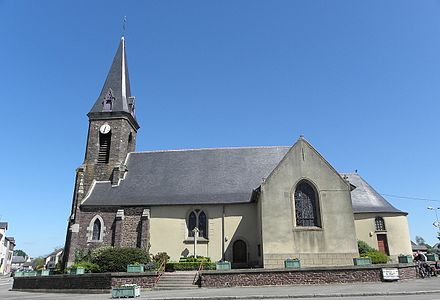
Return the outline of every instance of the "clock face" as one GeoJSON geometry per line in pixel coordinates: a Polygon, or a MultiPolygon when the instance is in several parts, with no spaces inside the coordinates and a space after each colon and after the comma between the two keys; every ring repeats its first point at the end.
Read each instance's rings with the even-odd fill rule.
{"type": "Polygon", "coordinates": [[[105,124],[100,127],[100,131],[102,134],[106,134],[110,132],[111,128],[109,124],[105,124]]]}

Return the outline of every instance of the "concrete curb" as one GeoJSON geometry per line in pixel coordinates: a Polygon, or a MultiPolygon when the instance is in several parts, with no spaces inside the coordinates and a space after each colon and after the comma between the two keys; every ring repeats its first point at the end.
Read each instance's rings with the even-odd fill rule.
{"type": "Polygon", "coordinates": [[[344,293],[322,294],[308,294],[286,295],[255,295],[233,296],[204,296],[182,297],[160,297],[156,298],[144,297],[140,297],[149,300],[201,300],[205,299],[218,300],[230,300],[253,299],[284,299],[307,298],[321,298],[342,297],[346,298],[351,297],[357,297],[380,296],[394,296],[432,294],[440,293],[440,290],[430,290],[428,291],[400,292],[381,292],[359,293],[344,293]]]}

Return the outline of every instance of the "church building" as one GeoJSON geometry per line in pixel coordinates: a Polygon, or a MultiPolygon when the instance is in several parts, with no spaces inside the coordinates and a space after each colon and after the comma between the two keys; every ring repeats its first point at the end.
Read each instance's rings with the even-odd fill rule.
{"type": "Polygon", "coordinates": [[[106,246],[147,248],[150,253],[167,252],[172,260],[178,261],[180,257],[196,254],[210,257],[212,261],[227,260],[236,268],[256,267],[273,268],[282,267],[286,258],[300,258],[302,266],[340,266],[353,264],[353,258],[359,256],[356,240],[362,240],[396,260],[397,255],[411,253],[407,214],[392,206],[357,173],[339,174],[302,135],[293,146],[256,147],[147,151],[135,152],[137,132],[140,127],[135,114],[135,99],[131,94],[124,37],[122,37],[100,95],[88,114],[89,126],[85,158],[83,164],[77,169],[71,214],[69,218],[65,249],[66,266],[73,265],[76,251],[106,246]]]}

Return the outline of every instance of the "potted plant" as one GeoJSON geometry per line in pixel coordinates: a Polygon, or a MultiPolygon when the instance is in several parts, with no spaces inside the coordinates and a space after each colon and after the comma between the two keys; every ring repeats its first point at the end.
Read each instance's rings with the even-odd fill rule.
{"type": "Polygon", "coordinates": [[[398,262],[401,263],[411,263],[413,261],[412,256],[413,255],[409,255],[399,254],[398,258],[398,262]]]}
{"type": "Polygon", "coordinates": [[[438,259],[438,255],[435,253],[428,253],[427,255],[426,253],[427,260],[430,261],[437,261],[438,259]]]}
{"type": "Polygon", "coordinates": [[[144,266],[143,264],[135,263],[133,264],[128,264],[127,267],[127,272],[132,273],[139,273],[144,272],[144,266]]]}
{"type": "Polygon", "coordinates": [[[115,286],[117,287],[112,287],[112,298],[131,297],[139,297],[140,295],[140,287],[136,284],[123,284],[125,285],[115,286]]]}
{"type": "Polygon", "coordinates": [[[354,265],[358,266],[365,265],[371,265],[372,263],[372,262],[370,257],[359,257],[357,258],[353,258],[354,265]]]}
{"type": "Polygon", "coordinates": [[[216,270],[230,270],[231,268],[231,263],[228,261],[219,261],[217,262],[216,263],[216,270]]]}
{"type": "Polygon", "coordinates": [[[71,267],[69,274],[72,275],[81,275],[85,273],[85,268],[79,267],[73,267],[72,269],[71,267]]]}
{"type": "Polygon", "coordinates": [[[284,268],[288,269],[299,268],[301,267],[300,260],[301,259],[295,258],[287,258],[289,259],[284,260],[284,268]]]}

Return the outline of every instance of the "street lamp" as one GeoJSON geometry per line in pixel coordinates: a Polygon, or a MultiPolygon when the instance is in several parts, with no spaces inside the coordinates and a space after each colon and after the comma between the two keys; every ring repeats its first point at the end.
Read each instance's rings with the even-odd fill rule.
{"type": "Polygon", "coordinates": [[[437,233],[438,235],[437,237],[440,241],[440,224],[438,216],[438,214],[437,210],[439,210],[440,208],[440,207],[427,207],[427,209],[435,211],[436,216],[436,220],[433,224],[436,228],[437,226],[437,233]]]}

